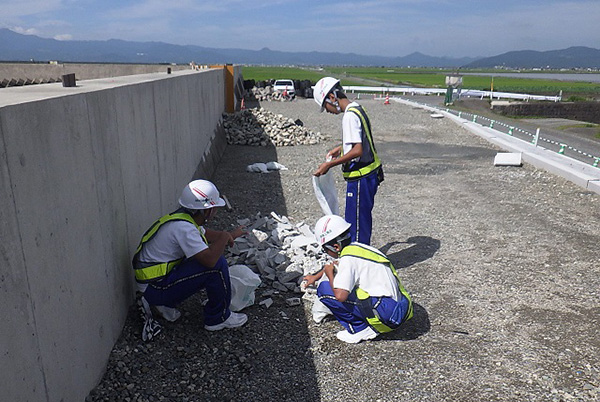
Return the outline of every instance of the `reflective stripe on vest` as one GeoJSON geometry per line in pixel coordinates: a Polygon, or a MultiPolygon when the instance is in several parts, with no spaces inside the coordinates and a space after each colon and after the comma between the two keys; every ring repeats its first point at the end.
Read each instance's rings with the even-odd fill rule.
{"type": "MultiPolygon", "coordinates": [[[[403,320],[404,321],[413,317],[413,306],[410,296],[401,283],[395,268],[388,258],[380,252],[376,252],[361,245],[356,243],[353,243],[343,248],[340,254],[340,258],[344,256],[351,256],[386,265],[389,267],[396,279],[399,290],[403,296],[407,298],[409,305],[407,313],[403,320]]],[[[382,323],[376,313],[374,318],[367,318],[368,323],[379,333],[391,332],[393,329],[382,323]]],[[[358,287],[356,293],[359,300],[367,300],[370,296],[367,292],[358,287]]]]}
{"type": "Polygon", "coordinates": [[[177,265],[184,259],[182,258],[164,263],[146,262],[139,261],[138,257],[144,245],[154,237],[162,225],[168,222],[175,221],[186,221],[193,224],[199,231],[204,241],[208,244],[207,240],[197,224],[188,213],[176,212],[163,216],[150,227],[143,236],[137,249],[132,262],[135,273],[136,281],[143,283],[159,280],[164,277],[177,265]]]}
{"type": "Polygon", "coordinates": [[[343,177],[347,180],[352,180],[361,178],[371,173],[382,165],[375,148],[372,136],[369,118],[363,108],[359,106],[360,107],[351,107],[346,110],[346,112],[353,112],[358,116],[361,122],[361,126],[362,130],[361,135],[363,146],[363,154],[357,162],[351,162],[344,164],[343,171],[343,177]],[[365,138],[367,141],[368,149],[365,149],[365,138]],[[354,164],[358,165],[358,168],[350,166],[354,164]]]}

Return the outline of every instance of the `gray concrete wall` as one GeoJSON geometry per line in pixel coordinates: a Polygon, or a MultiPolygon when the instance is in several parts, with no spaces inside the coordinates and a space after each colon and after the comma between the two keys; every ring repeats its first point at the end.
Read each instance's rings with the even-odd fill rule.
{"type": "Polygon", "coordinates": [[[82,401],[101,378],[110,352],[119,335],[134,296],[130,259],[142,234],[156,218],[175,209],[180,189],[192,178],[210,176],[225,146],[220,117],[224,108],[224,75],[222,70],[188,71],[171,74],[157,74],[78,82],[77,88],[63,88],[61,84],[0,89],[0,232],[0,346],[0,396],[6,401],[82,401]]]}

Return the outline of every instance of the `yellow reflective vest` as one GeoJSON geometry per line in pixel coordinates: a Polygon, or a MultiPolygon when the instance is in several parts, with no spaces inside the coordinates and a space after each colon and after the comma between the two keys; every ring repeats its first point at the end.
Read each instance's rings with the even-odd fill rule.
{"type": "Polygon", "coordinates": [[[177,211],[166,215],[155,222],[146,232],[143,236],[137,249],[132,262],[135,273],[136,280],[141,283],[146,283],[162,279],[176,266],[184,259],[182,258],[171,261],[158,263],[154,262],[144,262],[139,260],[139,256],[144,244],[151,240],[155,235],[163,224],[173,221],[186,221],[191,223],[199,230],[204,241],[208,244],[207,240],[197,224],[189,214],[177,211]]]}
{"type": "Polygon", "coordinates": [[[345,180],[354,180],[359,179],[367,175],[381,167],[381,162],[375,148],[372,136],[370,121],[366,112],[360,105],[347,108],[346,112],[354,113],[360,118],[362,128],[361,133],[363,151],[363,155],[357,161],[345,163],[342,167],[343,176],[345,180]]]}
{"type": "MultiPolygon", "coordinates": [[[[395,268],[388,258],[382,252],[376,252],[357,243],[352,243],[344,248],[343,249],[340,254],[340,258],[344,256],[351,256],[382,264],[389,267],[396,279],[400,293],[408,300],[409,306],[403,322],[413,317],[413,305],[410,296],[403,286],[395,268]]],[[[368,322],[377,332],[382,333],[393,331],[393,329],[384,324],[377,316],[371,318],[367,317],[368,322]]],[[[357,287],[357,296],[359,300],[367,300],[370,296],[367,292],[357,287]]]]}

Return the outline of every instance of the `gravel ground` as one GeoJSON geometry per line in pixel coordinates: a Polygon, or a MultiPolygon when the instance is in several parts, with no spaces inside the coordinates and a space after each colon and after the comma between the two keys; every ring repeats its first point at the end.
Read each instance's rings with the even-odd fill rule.
{"type": "MultiPolygon", "coordinates": [[[[286,294],[276,295],[270,309],[258,305],[262,288],[257,291],[257,304],[246,309],[250,321],[242,328],[209,333],[202,328],[201,293],[181,304],[182,318],[175,323],[164,323],[164,332],[147,345],[140,341],[141,320],[134,306],[110,358],[105,376],[87,399],[91,401],[451,401],[596,401],[600,399],[600,340],[598,335],[600,282],[598,259],[600,197],[555,176],[527,165],[519,168],[492,166],[497,149],[446,119],[433,119],[423,110],[369,99],[361,101],[371,116],[378,150],[387,176],[375,199],[373,245],[387,252],[415,303],[415,317],[395,332],[359,345],[346,345],[334,338],[341,325],[331,320],[317,326],[311,319],[309,302],[293,308],[285,305],[286,294]]],[[[319,145],[280,148],[229,146],[212,179],[235,207],[232,213],[220,212],[213,226],[228,229],[237,219],[275,212],[312,226],[321,215],[313,193],[309,175],[340,136],[341,117],[320,113],[312,100],[298,100],[286,103],[264,103],[264,107],[294,119],[300,118],[308,127],[329,137],[319,145]],[[278,161],[290,170],[265,174],[245,172],[249,163],[278,161]]],[[[336,171],[340,198],[344,194],[341,174],[336,171]]]]}

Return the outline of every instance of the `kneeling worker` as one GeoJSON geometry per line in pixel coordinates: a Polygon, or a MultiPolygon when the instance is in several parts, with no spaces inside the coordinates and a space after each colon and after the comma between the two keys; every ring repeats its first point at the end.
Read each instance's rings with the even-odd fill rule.
{"type": "Polygon", "coordinates": [[[133,259],[133,266],[139,291],[143,294],[141,302],[144,310],[145,321],[142,338],[147,341],[160,332],[160,325],[152,319],[151,305],[168,321],[174,321],[180,316],[180,312],[174,308],[181,302],[202,289],[206,289],[208,301],[204,308],[204,319],[205,329],[212,331],[242,326],[247,320],[247,315],[230,311],[231,287],[228,264],[223,254],[226,247],[233,244],[234,240],[245,233],[241,226],[230,232],[211,230],[203,226],[215,215],[218,207],[223,207],[225,203],[214,184],[206,180],[194,180],[185,187],[179,200],[180,208],[156,221],[143,236],[133,259]]]}
{"type": "Polygon", "coordinates": [[[315,236],[325,252],[336,260],[331,264],[327,264],[321,272],[305,277],[307,285],[312,285],[324,275],[329,280],[322,280],[317,287],[317,294],[320,301],[328,307],[336,318],[345,329],[337,333],[337,338],[348,343],[355,343],[376,338],[380,333],[393,331],[413,315],[412,303],[409,295],[403,287],[392,264],[386,256],[375,248],[359,243],[351,243],[350,224],[338,215],[327,215],[318,220],[315,227],[315,236]]]}

